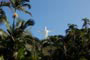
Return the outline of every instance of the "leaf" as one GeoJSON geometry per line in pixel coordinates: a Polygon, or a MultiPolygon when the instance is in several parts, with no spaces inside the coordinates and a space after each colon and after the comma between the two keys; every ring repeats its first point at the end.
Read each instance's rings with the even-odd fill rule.
{"type": "Polygon", "coordinates": [[[30,2],[30,0],[24,0],[22,1],[30,2]]]}
{"type": "Polygon", "coordinates": [[[28,11],[24,10],[26,9],[21,9],[24,13],[29,14],[31,17],[32,15],[32,13],[28,11]]]}
{"type": "Polygon", "coordinates": [[[20,48],[18,52],[18,55],[17,56],[19,60],[21,60],[25,58],[24,55],[24,48],[20,48]]]}
{"type": "Polygon", "coordinates": [[[2,23],[6,21],[6,16],[4,11],[0,8],[0,23],[2,23]]]}
{"type": "Polygon", "coordinates": [[[0,56],[0,60],[4,60],[3,56],[0,56]]]}
{"type": "Polygon", "coordinates": [[[30,4],[24,4],[21,6],[25,6],[29,8],[30,10],[31,6],[30,4]]]}
{"type": "Polygon", "coordinates": [[[9,0],[14,4],[15,4],[16,0],[9,0]]]}
{"type": "Polygon", "coordinates": [[[1,29],[0,30],[0,38],[4,40],[6,37],[7,39],[8,34],[4,31],[1,29]]]}
{"type": "Polygon", "coordinates": [[[32,13],[26,10],[21,6],[20,5],[16,8],[19,10],[23,11],[25,13],[30,15],[31,17],[32,15],[32,13]]]}
{"type": "Polygon", "coordinates": [[[16,20],[16,28],[18,28],[23,24],[24,20],[19,18],[16,20]]]}
{"type": "Polygon", "coordinates": [[[4,23],[9,30],[10,28],[10,26],[5,14],[5,13],[0,7],[0,24],[4,23]]]}
{"type": "Polygon", "coordinates": [[[29,25],[33,26],[35,24],[34,20],[30,19],[27,21],[26,21],[25,25],[31,26],[29,25]]]}
{"type": "Polygon", "coordinates": [[[10,6],[10,2],[1,2],[0,7],[5,6],[11,7],[10,6]]]}

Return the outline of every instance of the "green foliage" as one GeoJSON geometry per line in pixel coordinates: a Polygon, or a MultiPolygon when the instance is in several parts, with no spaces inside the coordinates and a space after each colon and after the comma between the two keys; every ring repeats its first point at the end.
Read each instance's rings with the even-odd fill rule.
{"type": "Polygon", "coordinates": [[[25,53],[25,49],[24,48],[20,48],[17,55],[18,60],[25,60],[24,53],[25,53]]]}
{"type": "Polygon", "coordinates": [[[0,56],[0,60],[4,60],[3,56],[0,56]]]}

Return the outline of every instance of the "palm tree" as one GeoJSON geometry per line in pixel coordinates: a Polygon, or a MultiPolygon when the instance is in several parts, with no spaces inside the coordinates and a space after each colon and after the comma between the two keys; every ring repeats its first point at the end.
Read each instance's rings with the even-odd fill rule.
{"type": "Polygon", "coordinates": [[[68,42],[70,40],[74,42],[76,39],[76,34],[78,30],[77,27],[77,25],[73,24],[69,24],[68,23],[69,27],[70,28],[66,29],[66,37],[65,42],[68,42]]]}
{"type": "MultiPolygon", "coordinates": [[[[22,21],[17,23],[21,23],[19,24],[20,25],[15,27],[15,29],[12,29],[12,26],[9,32],[9,30],[7,30],[7,32],[3,31],[2,29],[0,29],[0,39],[2,42],[1,44],[3,44],[3,47],[5,47],[5,50],[7,49],[8,50],[9,49],[9,51],[8,52],[10,52],[11,55],[10,56],[7,56],[7,55],[9,55],[9,53],[5,55],[4,55],[4,58],[6,58],[7,59],[10,58],[10,56],[13,57],[13,55],[17,51],[19,52],[18,50],[21,49],[22,50],[24,49],[24,47],[27,42],[32,40],[32,39],[25,36],[31,36],[33,38],[31,35],[29,35],[30,33],[25,32],[25,29],[29,26],[31,26],[34,25],[34,21],[33,20],[29,20],[25,22],[22,21]],[[9,43],[10,45],[7,44],[9,43]],[[4,43],[6,41],[6,43],[4,43]],[[18,27],[16,28],[16,27],[18,27]],[[23,49],[22,49],[23,48],[23,49]],[[6,56],[6,57],[5,56],[6,56]]],[[[21,53],[21,52],[20,52],[21,53]]],[[[23,52],[22,52],[23,53],[23,52]]],[[[2,53],[3,54],[3,53],[2,53]]]]}
{"type": "Polygon", "coordinates": [[[77,29],[77,25],[73,24],[68,24],[69,28],[66,30],[66,34],[70,33],[69,32],[74,30],[77,29]]]}
{"type": "Polygon", "coordinates": [[[25,29],[30,26],[33,26],[35,24],[33,20],[31,19],[26,20],[28,21],[23,21],[23,20],[18,18],[17,21],[15,21],[16,15],[15,13],[13,16],[14,21],[13,19],[13,25],[10,25],[8,20],[7,19],[6,15],[3,9],[1,8],[5,6],[11,8],[15,10],[16,13],[16,10],[21,10],[25,12],[26,13],[30,14],[31,16],[31,13],[25,10],[24,7],[24,6],[28,6],[30,9],[30,5],[26,2],[29,2],[29,0],[9,0],[8,2],[2,1],[1,0],[0,9],[0,24],[3,23],[6,25],[7,31],[5,31],[1,29],[0,30],[0,35],[1,45],[2,47],[0,49],[0,55],[3,55],[5,60],[8,60],[6,59],[10,60],[14,59],[13,60],[17,59],[16,60],[19,59],[19,60],[24,59],[24,52],[26,51],[25,46],[25,45],[27,41],[31,41],[32,39],[31,38],[29,39],[25,36],[29,36],[33,38],[30,34],[30,33],[25,32],[25,29]],[[17,58],[15,57],[17,54],[18,51],[18,55],[19,53],[20,55],[19,54],[17,58]]]}
{"type": "Polygon", "coordinates": [[[83,26],[82,27],[86,29],[88,28],[88,25],[90,25],[90,22],[88,18],[84,18],[82,19],[83,23],[83,26]]]}
{"type": "Polygon", "coordinates": [[[2,0],[0,6],[0,7],[4,7],[5,6],[11,9],[12,11],[13,9],[15,13],[17,9],[18,10],[25,12],[26,13],[27,13],[32,16],[32,14],[26,10],[25,9],[24,7],[28,7],[30,10],[31,6],[28,2],[30,2],[30,0],[8,0],[8,2],[7,2],[3,0],[2,0]]]}

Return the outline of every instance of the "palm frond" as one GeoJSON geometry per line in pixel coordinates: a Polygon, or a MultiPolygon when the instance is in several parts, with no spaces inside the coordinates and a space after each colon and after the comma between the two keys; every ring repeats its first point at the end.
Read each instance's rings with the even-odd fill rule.
{"type": "Polygon", "coordinates": [[[2,22],[6,21],[6,16],[4,11],[2,11],[4,10],[0,8],[0,23],[4,23],[2,22]]]}
{"type": "Polygon", "coordinates": [[[0,7],[5,6],[11,7],[10,6],[10,2],[1,2],[0,5],[0,7]]]}
{"type": "Polygon", "coordinates": [[[16,9],[14,10],[19,10],[25,12],[27,14],[31,15],[32,16],[31,12],[25,10],[25,9],[23,8],[27,6],[30,10],[31,6],[31,5],[25,2],[29,2],[29,0],[10,0],[12,7],[16,9]]]}
{"type": "Polygon", "coordinates": [[[2,40],[6,38],[7,38],[8,34],[4,31],[1,29],[0,30],[0,37],[2,40]]]}
{"type": "Polygon", "coordinates": [[[31,6],[30,4],[29,4],[23,4],[22,6],[28,7],[30,10],[31,6]]]}
{"type": "Polygon", "coordinates": [[[29,25],[33,26],[35,24],[34,20],[30,19],[27,21],[26,21],[25,25],[29,25]]]}
{"type": "Polygon", "coordinates": [[[18,28],[23,24],[24,20],[20,18],[19,17],[16,21],[16,28],[18,28]]]}
{"type": "Polygon", "coordinates": [[[32,15],[32,13],[24,9],[24,7],[20,6],[18,6],[17,9],[24,12],[25,13],[30,15],[31,17],[32,15]]]}
{"type": "Polygon", "coordinates": [[[3,9],[0,8],[0,24],[3,23],[6,25],[7,29],[10,29],[10,26],[5,13],[3,10],[3,9]]]}

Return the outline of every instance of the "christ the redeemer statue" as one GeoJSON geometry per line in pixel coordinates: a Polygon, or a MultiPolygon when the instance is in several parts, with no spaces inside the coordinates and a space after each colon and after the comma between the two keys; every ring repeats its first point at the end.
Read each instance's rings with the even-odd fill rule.
{"type": "Polygon", "coordinates": [[[48,35],[50,31],[48,30],[46,26],[45,25],[44,31],[38,31],[40,32],[45,35],[44,36],[45,39],[48,38],[48,35]]]}

